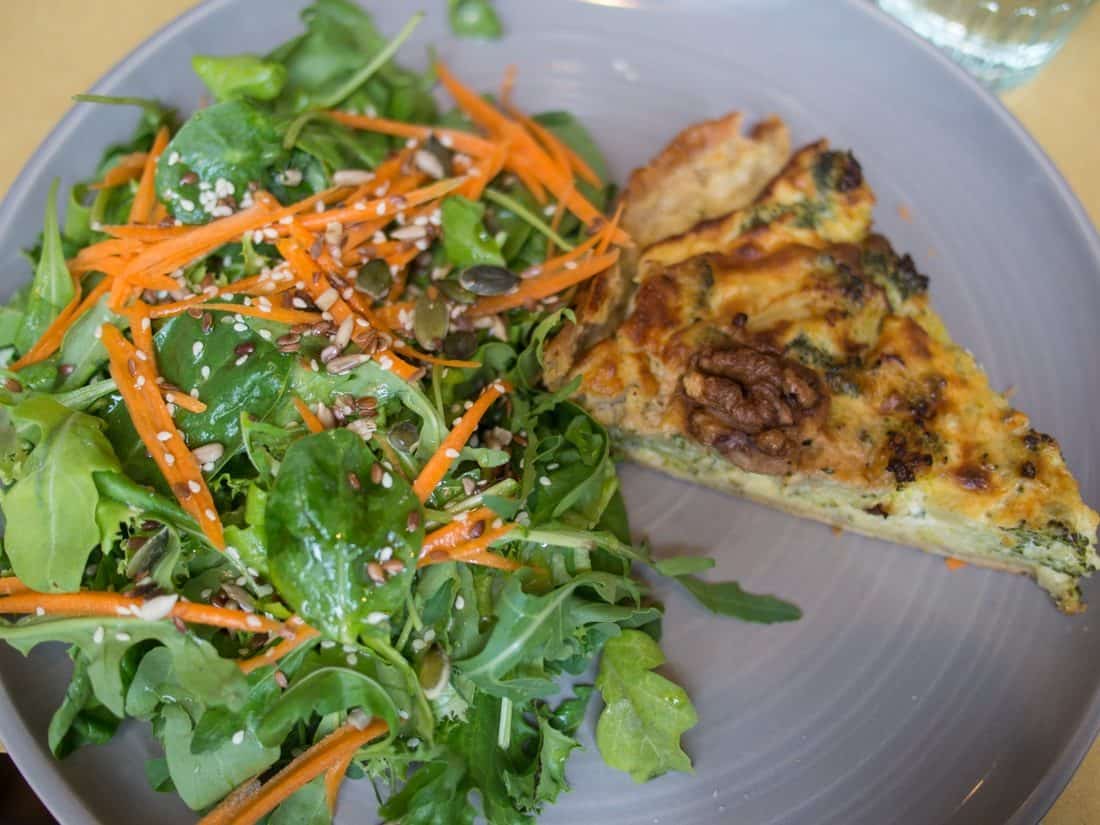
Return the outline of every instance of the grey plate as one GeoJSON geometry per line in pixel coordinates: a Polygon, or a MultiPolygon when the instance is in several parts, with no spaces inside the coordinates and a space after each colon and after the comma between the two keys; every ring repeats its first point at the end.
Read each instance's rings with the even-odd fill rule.
{"type": "MultiPolygon", "coordinates": [[[[765,628],[712,619],[673,589],[657,587],[669,606],[665,640],[670,670],[693,694],[702,722],[685,740],[698,772],[638,786],[603,766],[591,743],[568,770],[575,789],[542,820],[546,823],[702,825],[706,823],[1033,823],[1054,800],[1094,737],[1100,715],[1100,633],[1090,632],[1090,617],[1066,618],[1028,580],[972,569],[950,573],[937,557],[851,536],[628,467],[623,474],[635,527],[661,544],[703,550],[719,557],[718,574],[794,599],[806,612],[799,624],[765,628]]],[[[959,70],[860,2],[648,2],[641,0],[503,2],[510,34],[494,45],[455,41],[445,31],[439,4],[403,56],[420,55],[429,40],[477,88],[495,88],[506,63],[519,64],[519,101],[530,108],[569,108],[594,129],[620,179],[685,124],[739,107],[754,117],[775,111],[791,122],[797,141],[824,136],[856,151],[879,198],[878,224],[933,277],[933,300],[955,333],[986,364],[995,386],[1018,385],[1018,404],[1059,438],[1089,502],[1100,503],[1100,455],[1091,414],[1099,391],[1100,244],[1087,218],[1047,159],[1013,119],[959,70]],[[897,218],[902,204],[913,213],[911,223],[897,218]]],[[[58,766],[45,751],[45,729],[67,683],[69,666],[60,649],[37,654],[28,663],[6,648],[0,654],[0,736],[38,792],[63,823],[187,823],[195,820],[173,797],[148,791],[141,763],[157,751],[143,725],[130,725],[110,747],[85,750],[58,766]]],[[[263,51],[297,31],[296,3],[215,0],[179,19],[125,59],[95,91],[164,97],[189,109],[201,93],[187,66],[193,52],[263,51]]],[[[0,207],[0,252],[8,291],[28,273],[15,252],[38,233],[47,182],[55,174],[68,183],[88,173],[107,141],[127,135],[133,117],[114,109],[83,107],[69,114],[39,150],[0,207]]],[[[370,821],[370,788],[349,782],[341,822],[370,821]]],[[[379,23],[394,32],[412,8],[377,1],[379,23]]]]}

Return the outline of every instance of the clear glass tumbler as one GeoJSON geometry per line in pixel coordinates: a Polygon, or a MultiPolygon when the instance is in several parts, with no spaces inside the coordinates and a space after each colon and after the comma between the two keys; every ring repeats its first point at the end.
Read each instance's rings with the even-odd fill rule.
{"type": "Polygon", "coordinates": [[[1074,27],[1080,22],[1093,0],[876,0],[879,7],[943,50],[994,90],[1003,90],[1018,85],[1031,78],[1061,47],[1074,27]]]}

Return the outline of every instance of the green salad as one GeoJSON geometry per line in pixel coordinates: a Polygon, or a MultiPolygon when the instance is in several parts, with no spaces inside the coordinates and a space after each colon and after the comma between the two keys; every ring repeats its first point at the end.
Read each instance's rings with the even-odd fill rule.
{"type": "MultiPolygon", "coordinates": [[[[628,239],[608,212],[614,197],[603,158],[586,129],[567,112],[526,115],[512,105],[509,81],[497,96],[473,92],[436,59],[425,74],[400,67],[392,58],[419,18],[390,40],[349,0],[319,0],[303,12],[304,32],[266,55],[195,56],[210,102],[187,119],[152,99],[81,97],[139,120],[131,141],[108,148],[99,166],[60,203],[57,182],[50,188],[42,236],[28,253],[34,277],[0,309],[0,474],[5,530],[0,568],[0,637],[24,653],[44,642],[64,642],[73,662],[72,680],[46,734],[55,757],[110,740],[126,717],[146,721],[164,753],[144,767],[152,788],[176,794],[207,823],[329,824],[344,777],[371,781],[384,820],[414,825],[530,823],[567,788],[566,765],[594,693],[600,698],[594,738],[605,761],[639,782],[692,767],[680,737],[698,721],[686,692],[659,674],[661,609],[632,571],[645,565],[716,613],[756,622],[793,621],[800,611],[784,602],[697,577],[714,563],[700,556],[656,559],[630,536],[609,433],[571,400],[572,386],[551,394],[540,387],[542,346],[570,319],[570,290],[613,265],[628,239]]],[[[451,19],[458,33],[496,37],[501,25],[487,2],[451,2],[451,19]]]]}

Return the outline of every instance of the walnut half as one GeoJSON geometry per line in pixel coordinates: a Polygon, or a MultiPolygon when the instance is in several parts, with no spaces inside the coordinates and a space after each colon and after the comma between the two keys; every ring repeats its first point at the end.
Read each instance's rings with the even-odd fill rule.
{"type": "Polygon", "coordinates": [[[695,356],[691,370],[683,378],[683,387],[690,404],[688,424],[691,435],[707,446],[716,448],[737,465],[752,472],[784,475],[792,470],[803,441],[817,428],[827,412],[829,397],[819,377],[810,369],[781,355],[763,343],[732,343],[704,349],[695,356]]]}

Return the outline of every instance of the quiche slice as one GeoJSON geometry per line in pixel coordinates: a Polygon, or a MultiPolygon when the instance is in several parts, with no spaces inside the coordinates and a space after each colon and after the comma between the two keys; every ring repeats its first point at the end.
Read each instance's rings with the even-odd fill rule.
{"type": "Polygon", "coordinates": [[[1077,580],[1100,566],[1096,550],[1097,513],[1084,504],[1055,439],[1032,428],[1027,417],[993,389],[971,355],[953,341],[927,299],[928,279],[870,228],[874,198],[854,157],[819,140],[788,157],[786,128],[773,118],[742,136],[740,117],[733,115],[683,131],[649,166],[634,173],[624,194],[623,224],[639,244],[619,267],[586,284],[573,301],[578,323],[566,327],[547,345],[546,381],[554,387],[578,381],[578,401],[610,429],[623,455],[639,463],[823,522],[985,566],[1032,575],[1067,613],[1082,610],[1077,580]]]}

